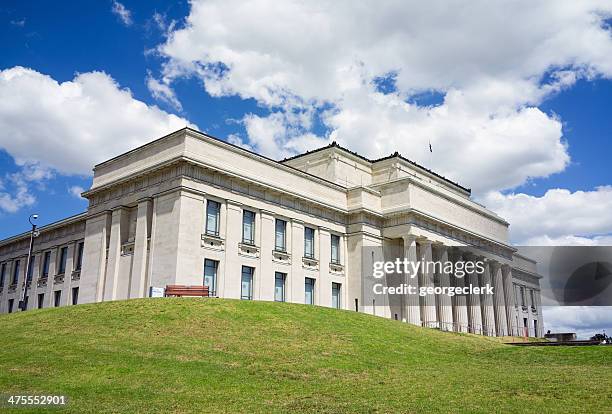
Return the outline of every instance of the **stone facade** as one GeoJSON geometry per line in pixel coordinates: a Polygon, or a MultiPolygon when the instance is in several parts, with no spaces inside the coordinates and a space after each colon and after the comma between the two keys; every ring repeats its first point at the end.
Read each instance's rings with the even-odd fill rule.
{"type": "MultiPolygon", "coordinates": [[[[217,297],[263,300],[281,300],[354,310],[442,329],[496,335],[543,335],[539,283],[535,262],[516,254],[508,242],[508,222],[470,199],[470,191],[396,154],[377,160],[368,160],[335,144],[279,162],[186,128],[95,166],[92,188],[83,194],[90,202],[86,213],[40,228],[40,236],[35,239],[33,264],[28,290],[28,308],[148,297],[152,288],[171,284],[202,285],[205,279],[217,297]],[[430,296],[413,303],[373,303],[362,295],[362,249],[383,246],[385,252],[397,252],[397,257],[465,260],[468,254],[486,260],[486,271],[464,282],[492,283],[497,294],[490,298],[430,296]]],[[[0,272],[4,269],[0,298],[0,312],[15,311],[25,282],[29,232],[0,242],[0,272]]],[[[429,283],[452,283],[447,275],[421,275],[414,283],[422,285],[429,283]]]]}

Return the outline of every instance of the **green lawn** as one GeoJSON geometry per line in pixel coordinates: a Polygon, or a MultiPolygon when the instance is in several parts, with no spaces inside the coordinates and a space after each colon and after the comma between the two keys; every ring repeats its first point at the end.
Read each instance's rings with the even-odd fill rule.
{"type": "MultiPolygon", "coordinates": [[[[66,394],[70,399],[67,412],[335,412],[572,412],[612,412],[612,347],[512,347],[493,339],[467,335],[444,333],[353,312],[293,304],[207,299],[146,299],[51,309],[0,316],[0,394],[66,394]]],[[[22,413],[29,411],[21,408],[12,411],[22,413]]]]}

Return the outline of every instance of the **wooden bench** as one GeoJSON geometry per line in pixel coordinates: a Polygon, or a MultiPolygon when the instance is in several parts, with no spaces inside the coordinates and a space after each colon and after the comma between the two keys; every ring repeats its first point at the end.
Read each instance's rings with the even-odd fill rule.
{"type": "Polygon", "coordinates": [[[165,297],[181,297],[185,296],[198,297],[209,297],[209,286],[197,286],[175,285],[167,285],[165,289],[165,297]]]}

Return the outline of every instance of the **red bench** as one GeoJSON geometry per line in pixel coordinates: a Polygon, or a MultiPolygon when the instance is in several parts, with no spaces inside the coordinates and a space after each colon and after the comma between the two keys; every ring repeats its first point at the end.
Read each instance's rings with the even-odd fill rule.
{"type": "Polygon", "coordinates": [[[165,289],[165,297],[182,297],[186,296],[199,297],[209,297],[209,286],[197,286],[175,285],[167,285],[165,289]]]}

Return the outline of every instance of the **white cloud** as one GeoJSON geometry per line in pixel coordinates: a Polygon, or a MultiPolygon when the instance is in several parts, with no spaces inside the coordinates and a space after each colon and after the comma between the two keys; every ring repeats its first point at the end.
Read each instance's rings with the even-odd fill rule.
{"type": "Polygon", "coordinates": [[[83,199],[81,195],[85,190],[83,187],[75,185],[68,188],[68,193],[74,197],[78,199],[84,200],[83,199]]]}
{"type": "Polygon", "coordinates": [[[579,77],[612,76],[612,40],[602,21],[611,15],[612,2],[544,2],[537,3],[471,1],[450,8],[446,2],[393,2],[354,5],[351,1],[273,2],[268,0],[238,1],[193,1],[185,27],[169,32],[168,41],[157,49],[167,59],[161,81],[169,86],[178,77],[198,75],[211,96],[235,95],[256,100],[273,111],[269,117],[245,116],[249,142],[256,150],[278,158],[322,143],[307,126],[296,129],[289,116],[278,116],[277,110],[289,115],[296,109],[310,116],[319,115],[334,139],[369,156],[381,156],[396,151],[474,189],[478,193],[515,187],[531,177],[542,177],[563,170],[569,161],[560,120],[536,108],[550,94],[572,85],[579,77]],[[435,107],[406,103],[407,98],[425,90],[442,93],[445,102],[435,107]],[[373,79],[390,74],[395,76],[396,93],[382,95],[374,90],[373,79]],[[431,140],[435,151],[430,159],[427,143],[431,140]],[[258,129],[264,121],[271,130],[258,129]]]}
{"type": "Polygon", "coordinates": [[[146,79],[146,84],[153,97],[168,104],[177,110],[182,110],[182,106],[175,94],[174,90],[165,83],[159,81],[152,76],[150,72],[149,72],[146,79]]]}
{"type": "Polygon", "coordinates": [[[551,189],[540,197],[520,193],[503,195],[497,191],[489,194],[481,200],[488,207],[495,211],[511,223],[510,230],[512,238],[519,245],[612,245],[612,186],[603,186],[590,191],[579,191],[573,192],[563,189],[551,189]]]}
{"type": "Polygon", "coordinates": [[[112,0],[112,11],[121,21],[125,26],[130,26],[133,22],[130,10],[129,10],[121,3],[115,0],[112,0]]]}
{"type": "Polygon", "coordinates": [[[89,72],[76,75],[73,80],[60,83],[48,76],[27,68],[15,67],[0,71],[0,128],[3,132],[0,136],[0,148],[5,150],[22,165],[32,164],[64,174],[90,175],[93,165],[178,129],[191,124],[186,120],[134,99],[130,91],[122,88],[108,75],[102,72],[89,72]]]}
{"type": "Polygon", "coordinates": [[[31,185],[35,185],[40,189],[44,189],[47,181],[54,177],[53,171],[37,162],[25,162],[21,160],[16,160],[16,165],[20,168],[17,172],[6,174],[4,179],[0,181],[0,210],[10,213],[14,213],[23,207],[32,206],[36,201],[36,197],[32,194],[31,185]]]}

